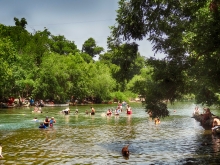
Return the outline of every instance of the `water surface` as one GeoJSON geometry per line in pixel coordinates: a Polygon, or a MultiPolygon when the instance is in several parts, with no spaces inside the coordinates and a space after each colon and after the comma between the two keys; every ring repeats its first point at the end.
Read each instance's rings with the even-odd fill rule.
{"type": "MultiPolygon", "coordinates": [[[[33,108],[0,109],[0,142],[3,147],[3,154],[4,158],[0,160],[0,164],[11,165],[56,165],[87,164],[133,164],[137,165],[158,164],[220,164],[220,142],[219,137],[213,136],[209,130],[204,130],[197,121],[191,118],[195,105],[186,101],[185,103],[177,103],[173,106],[169,106],[170,116],[161,120],[161,123],[157,125],[150,119],[141,104],[135,103],[131,104],[134,114],[127,116],[124,111],[118,116],[106,117],[105,114],[108,108],[116,108],[116,104],[102,105],[92,105],[96,110],[95,116],[86,115],[85,111],[90,109],[91,105],[85,106],[71,106],[71,115],[65,115],[58,113],[64,108],[60,107],[42,107],[43,113],[32,113],[33,108]],[[38,129],[39,123],[31,120],[36,116],[39,121],[43,121],[46,116],[55,117],[56,121],[53,128],[42,130],[38,129]],[[122,146],[129,144],[130,154],[130,158],[124,158],[121,154],[122,146]],[[76,108],[80,110],[78,114],[73,114],[76,108]]],[[[218,115],[217,109],[212,109],[213,113],[218,115]]]]}

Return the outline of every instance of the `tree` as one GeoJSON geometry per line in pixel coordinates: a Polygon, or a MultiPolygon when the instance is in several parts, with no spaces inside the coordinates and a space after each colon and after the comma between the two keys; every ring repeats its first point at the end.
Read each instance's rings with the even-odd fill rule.
{"type": "Polygon", "coordinates": [[[51,38],[49,43],[50,47],[50,51],[55,52],[53,53],[57,53],[61,55],[66,55],[70,54],[70,53],[74,55],[77,51],[78,53],[79,51],[77,48],[77,47],[73,41],[71,41],[67,40],[64,36],[60,35],[57,36],[51,35],[51,38]]]}
{"type": "MultiPolygon", "coordinates": [[[[10,38],[10,39],[13,43],[14,46],[20,54],[24,53],[24,48],[26,47],[27,43],[29,43],[31,35],[30,34],[25,28],[19,25],[13,26],[7,26],[1,25],[1,29],[0,36],[2,37],[6,37],[10,38]]],[[[27,21],[23,18],[22,20],[26,22],[27,21]]],[[[18,21],[19,21],[16,17],[15,19],[18,21]]]]}
{"type": "Polygon", "coordinates": [[[18,27],[20,27],[24,29],[26,28],[27,22],[25,18],[21,18],[20,22],[19,19],[15,17],[14,16],[15,25],[18,27]]]}
{"type": "Polygon", "coordinates": [[[97,46],[95,40],[93,38],[89,38],[89,39],[85,41],[82,47],[82,52],[89,54],[92,58],[99,54],[104,50],[103,47],[101,47],[97,46]]]}
{"type": "MultiPolygon", "coordinates": [[[[202,94],[208,93],[206,96],[199,99],[198,103],[207,103],[210,105],[217,102],[216,97],[214,97],[215,93],[219,93],[220,78],[215,76],[219,74],[219,68],[217,65],[219,64],[220,50],[218,46],[220,39],[219,31],[220,25],[220,16],[219,3],[215,0],[209,1],[205,0],[199,1],[192,1],[190,2],[186,0],[177,1],[159,0],[154,1],[136,0],[131,0],[127,3],[123,0],[119,1],[119,8],[116,20],[117,24],[112,29],[112,35],[114,38],[115,43],[121,42],[123,40],[141,40],[146,37],[153,45],[153,50],[156,52],[162,52],[167,55],[165,59],[159,60],[152,58],[148,60],[150,66],[151,65],[154,70],[152,78],[155,89],[161,89],[164,93],[160,96],[160,101],[169,99],[171,102],[185,94],[193,92],[197,95],[196,90],[207,91],[202,94]],[[201,67],[198,65],[202,63],[207,65],[201,67]],[[203,81],[204,85],[198,85],[203,81]],[[211,65],[210,60],[215,63],[211,65]],[[193,67],[194,72],[191,71],[193,67]]],[[[157,101],[152,96],[151,101],[146,102],[147,106],[153,108],[156,112],[159,107],[153,107],[152,102],[157,101]]],[[[157,91],[152,90],[153,94],[157,91]]]]}
{"type": "Polygon", "coordinates": [[[29,42],[26,43],[23,49],[26,54],[30,54],[28,58],[35,60],[33,62],[38,66],[40,66],[43,57],[46,52],[47,54],[50,50],[49,44],[49,40],[51,33],[45,27],[43,31],[34,31],[29,38],[29,42]]]}
{"type": "Polygon", "coordinates": [[[112,71],[112,75],[115,80],[117,81],[118,89],[116,90],[119,90],[123,92],[126,90],[126,86],[127,82],[133,78],[133,76],[140,73],[140,69],[144,66],[144,59],[140,55],[138,52],[138,45],[135,43],[123,43],[125,44],[120,43],[119,45],[114,45],[109,37],[108,41],[108,45],[109,49],[107,53],[100,55],[100,61],[107,63],[111,67],[112,71]]]}
{"type": "Polygon", "coordinates": [[[1,78],[0,85],[0,97],[2,97],[10,95],[12,90],[15,79],[13,79],[13,67],[16,63],[17,59],[17,55],[14,47],[12,42],[7,38],[0,38],[0,80],[1,78]]]}

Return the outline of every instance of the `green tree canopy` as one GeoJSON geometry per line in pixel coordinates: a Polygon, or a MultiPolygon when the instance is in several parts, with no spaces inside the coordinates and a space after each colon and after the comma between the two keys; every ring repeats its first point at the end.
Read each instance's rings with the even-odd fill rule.
{"type": "Polygon", "coordinates": [[[9,38],[0,38],[0,80],[1,78],[0,85],[0,94],[1,96],[5,96],[12,93],[11,92],[11,91],[13,87],[11,84],[13,84],[12,80],[13,74],[13,67],[16,63],[17,59],[17,56],[14,45],[13,44],[10,40],[9,38]]]}
{"type": "Polygon", "coordinates": [[[57,53],[61,55],[67,55],[71,53],[74,54],[80,51],[77,48],[77,47],[73,41],[71,41],[67,40],[64,36],[60,35],[57,36],[51,35],[51,38],[49,43],[50,47],[50,51],[55,52],[53,53],[57,53]]]}
{"type": "Polygon", "coordinates": [[[118,86],[119,86],[117,90],[124,91],[126,90],[126,85],[133,77],[135,75],[140,73],[140,69],[144,66],[144,58],[139,55],[138,50],[138,45],[135,43],[123,43],[125,44],[119,43],[121,44],[116,45],[112,42],[111,38],[108,38],[108,45],[109,49],[107,53],[100,55],[100,56],[99,60],[109,65],[112,70],[112,74],[113,78],[117,81],[118,86]]]}
{"type": "Polygon", "coordinates": [[[89,39],[85,41],[82,47],[82,52],[89,54],[92,58],[96,56],[97,55],[99,55],[103,50],[104,52],[104,48],[102,47],[97,46],[95,40],[93,38],[89,38],[89,39]]]}

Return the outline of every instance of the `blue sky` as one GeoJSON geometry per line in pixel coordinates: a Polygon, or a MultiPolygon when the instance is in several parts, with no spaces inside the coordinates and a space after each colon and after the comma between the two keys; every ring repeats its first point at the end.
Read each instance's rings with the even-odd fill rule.
{"type": "MultiPolygon", "coordinates": [[[[69,41],[74,41],[77,46],[77,48],[81,50],[83,43],[90,37],[94,38],[98,46],[102,46],[106,52],[107,48],[107,38],[110,34],[110,30],[109,27],[115,25],[116,11],[118,8],[118,0],[0,0],[0,23],[8,26],[9,25],[14,26],[14,17],[17,17],[19,19],[24,18],[27,20],[28,24],[26,28],[31,33],[35,31],[42,30],[46,27],[53,35],[64,35],[69,41]]],[[[152,50],[152,45],[145,39],[144,41],[136,42],[140,45],[139,47],[139,51],[142,55],[147,57],[154,56],[154,52],[152,50]]],[[[163,55],[157,55],[154,57],[159,58],[163,57],[163,55]]]]}

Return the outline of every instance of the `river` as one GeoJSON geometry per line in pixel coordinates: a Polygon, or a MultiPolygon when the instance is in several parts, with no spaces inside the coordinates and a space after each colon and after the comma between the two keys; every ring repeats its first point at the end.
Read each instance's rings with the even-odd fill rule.
{"type": "MultiPolygon", "coordinates": [[[[60,113],[63,107],[42,107],[43,113],[32,113],[33,107],[29,107],[9,109],[0,109],[0,143],[3,149],[2,155],[5,157],[0,159],[0,164],[9,165],[62,165],[85,164],[89,165],[120,164],[133,164],[137,165],[164,164],[170,165],[175,164],[210,164],[214,165],[220,163],[220,138],[212,135],[211,130],[204,130],[197,121],[192,118],[192,113],[196,104],[189,102],[178,102],[173,105],[169,105],[170,117],[162,118],[160,124],[155,125],[153,120],[151,120],[140,103],[130,103],[133,110],[133,115],[127,116],[124,111],[118,116],[107,117],[104,115],[108,108],[116,108],[116,104],[92,105],[96,110],[95,116],[86,115],[85,111],[90,109],[91,105],[81,106],[70,106],[71,111],[70,115],[64,115],[60,113]],[[46,116],[55,117],[56,122],[53,128],[43,129],[38,129],[39,123],[32,120],[36,116],[39,121],[43,121],[46,116]],[[129,144],[130,155],[127,159],[121,155],[121,151],[122,147],[129,144]],[[74,110],[79,108],[79,113],[75,115],[74,110]]],[[[220,115],[217,109],[211,108],[213,114],[220,115]]]]}

